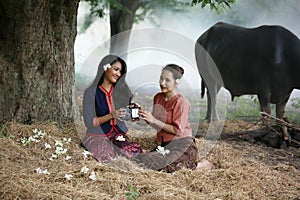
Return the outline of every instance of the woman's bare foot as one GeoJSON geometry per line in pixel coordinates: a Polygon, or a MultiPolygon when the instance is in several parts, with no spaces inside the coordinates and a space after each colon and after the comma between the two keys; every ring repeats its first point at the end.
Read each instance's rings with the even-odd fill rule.
{"type": "Polygon", "coordinates": [[[197,163],[197,165],[196,169],[214,169],[215,167],[213,164],[208,161],[204,159],[202,161],[197,163]]]}

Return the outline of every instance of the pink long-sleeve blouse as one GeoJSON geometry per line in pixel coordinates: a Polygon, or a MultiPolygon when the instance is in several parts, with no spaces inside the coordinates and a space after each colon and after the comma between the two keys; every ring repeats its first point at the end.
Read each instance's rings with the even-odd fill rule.
{"type": "Polygon", "coordinates": [[[157,142],[161,143],[164,142],[168,142],[175,139],[186,137],[192,137],[192,130],[189,123],[188,118],[190,110],[190,103],[185,97],[180,94],[176,95],[169,100],[164,100],[163,93],[159,93],[155,95],[154,99],[153,112],[153,116],[159,120],[167,124],[172,124],[175,129],[176,135],[167,132],[163,130],[159,130],[157,134],[157,142]]]}

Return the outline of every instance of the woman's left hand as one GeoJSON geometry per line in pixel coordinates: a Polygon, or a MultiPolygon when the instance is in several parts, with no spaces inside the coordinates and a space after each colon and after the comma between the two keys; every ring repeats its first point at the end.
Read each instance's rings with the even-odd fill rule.
{"type": "Polygon", "coordinates": [[[124,120],[121,120],[125,117],[126,113],[126,109],[121,109],[123,108],[119,109],[113,112],[113,117],[118,119],[122,121],[124,120]]]}
{"type": "Polygon", "coordinates": [[[154,117],[150,111],[144,110],[139,110],[139,114],[140,118],[144,120],[148,123],[152,124],[154,121],[154,117]]]}

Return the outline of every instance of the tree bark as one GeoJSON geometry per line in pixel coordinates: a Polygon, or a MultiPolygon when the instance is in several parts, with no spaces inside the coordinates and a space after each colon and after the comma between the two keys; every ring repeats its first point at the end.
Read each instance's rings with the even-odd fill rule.
{"type": "Polygon", "coordinates": [[[121,4],[129,10],[127,11],[110,7],[110,24],[111,30],[110,53],[113,54],[125,57],[127,56],[123,54],[126,54],[128,48],[128,44],[130,36],[130,31],[132,28],[134,22],[135,14],[137,10],[140,6],[141,5],[140,0],[121,0],[121,4]]]}
{"type": "Polygon", "coordinates": [[[76,29],[77,11],[79,0],[1,0],[0,3],[0,107],[0,119],[13,119],[18,122],[27,123],[35,121],[43,121],[48,120],[59,121],[73,118],[73,107],[72,95],[74,84],[74,45],[76,34],[76,29]]]}

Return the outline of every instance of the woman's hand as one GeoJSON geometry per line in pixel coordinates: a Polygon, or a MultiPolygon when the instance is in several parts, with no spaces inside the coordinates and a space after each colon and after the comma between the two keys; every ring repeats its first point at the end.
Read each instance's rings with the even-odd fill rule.
{"type": "MultiPolygon", "coordinates": [[[[138,103],[133,103],[136,105],[137,105],[140,110],[142,110],[142,106],[138,103]]],[[[127,107],[131,108],[135,105],[132,104],[127,107]]]]}
{"type": "Polygon", "coordinates": [[[112,112],[113,117],[114,119],[118,119],[122,121],[123,117],[124,118],[126,114],[126,109],[122,108],[117,110],[116,110],[112,112]]]}
{"type": "Polygon", "coordinates": [[[153,123],[155,119],[151,112],[144,110],[140,109],[139,111],[139,115],[141,119],[145,120],[147,123],[152,124],[153,124],[153,123]]]}
{"type": "Polygon", "coordinates": [[[151,112],[144,110],[139,110],[139,114],[140,118],[146,121],[149,125],[157,130],[163,130],[171,134],[175,135],[177,134],[172,124],[166,124],[166,123],[159,120],[154,117],[151,112]]]}

